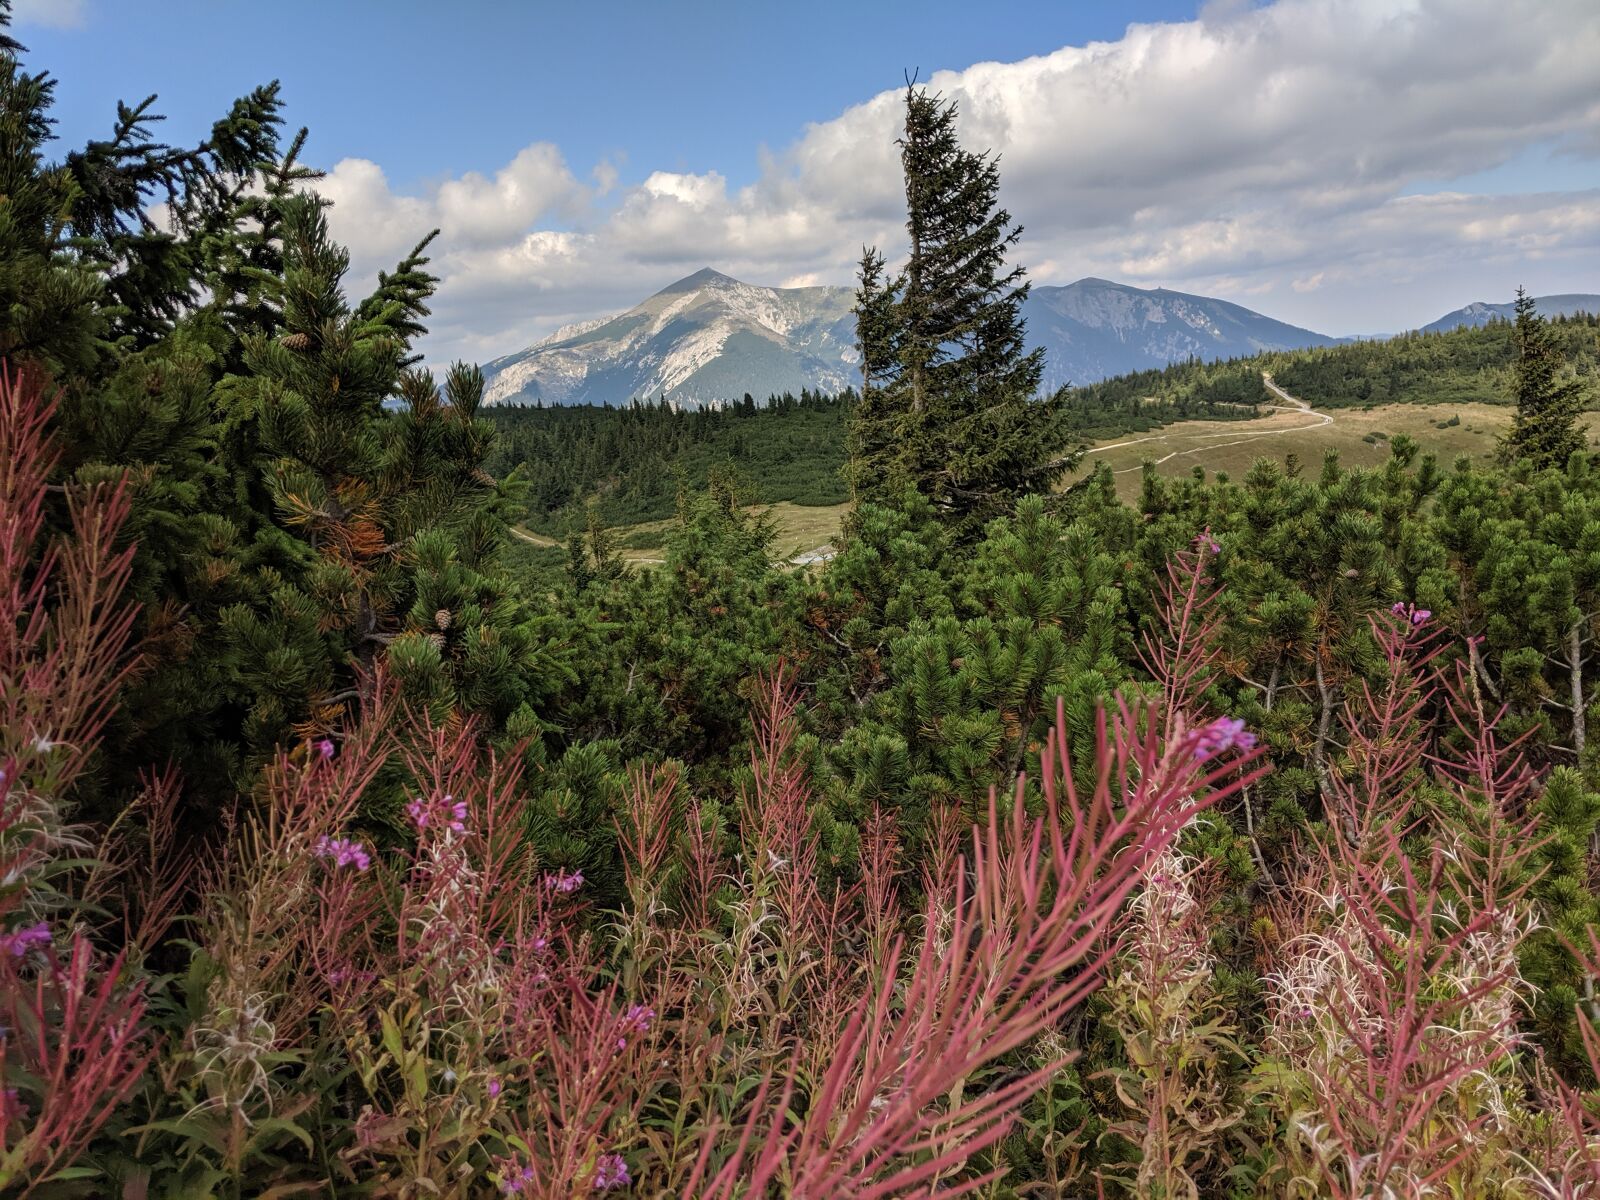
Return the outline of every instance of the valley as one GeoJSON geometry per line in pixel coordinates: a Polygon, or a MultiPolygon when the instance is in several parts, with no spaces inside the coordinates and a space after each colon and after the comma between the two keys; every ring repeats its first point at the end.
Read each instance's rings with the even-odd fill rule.
{"type": "MultiPolygon", "coordinates": [[[[1094,441],[1078,470],[1061,484],[1064,488],[1084,479],[1103,462],[1115,473],[1117,495],[1126,503],[1137,504],[1145,462],[1153,462],[1161,475],[1177,478],[1198,470],[1239,481],[1259,458],[1282,462],[1292,454],[1309,470],[1315,470],[1330,450],[1348,467],[1377,467],[1389,457],[1389,442],[1397,435],[1409,435],[1446,467],[1462,456],[1481,462],[1491,461],[1498,441],[1509,428],[1513,410],[1508,406],[1477,403],[1439,404],[1394,403],[1326,412],[1314,410],[1273,383],[1268,375],[1265,385],[1284,402],[1258,418],[1239,421],[1185,420],[1136,437],[1121,436],[1094,441]]],[[[777,528],[774,560],[798,566],[829,549],[851,507],[848,503],[810,504],[783,501],[751,508],[767,510],[777,528]]],[[[633,566],[659,565],[666,536],[674,523],[670,518],[619,525],[613,529],[621,556],[633,566]]],[[[558,550],[560,541],[519,527],[515,534],[529,544],[558,550]]],[[[1583,422],[1591,437],[1600,437],[1600,412],[1590,412],[1583,422]]]]}

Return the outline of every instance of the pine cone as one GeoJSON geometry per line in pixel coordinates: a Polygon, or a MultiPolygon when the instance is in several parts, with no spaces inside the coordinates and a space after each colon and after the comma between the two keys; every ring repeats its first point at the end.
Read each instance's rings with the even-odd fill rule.
{"type": "Polygon", "coordinates": [[[279,342],[286,348],[295,352],[303,352],[311,349],[312,341],[310,336],[302,331],[284,335],[279,342]]]}
{"type": "Polygon", "coordinates": [[[441,634],[437,633],[429,633],[426,637],[429,642],[438,650],[442,652],[445,648],[445,640],[441,634]]]}
{"type": "Polygon", "coordinates": [[[439,630],[443,631],[449,629],[452,618],[450,611],[447,609],[439,609],[435,615],[435,623],[439,630]]]}

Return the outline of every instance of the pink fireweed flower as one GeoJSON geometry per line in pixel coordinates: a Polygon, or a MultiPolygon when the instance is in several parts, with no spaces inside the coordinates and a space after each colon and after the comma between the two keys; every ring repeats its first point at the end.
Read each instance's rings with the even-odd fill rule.
{"type": "Polygon", "coordinates": [[[544,881],[545,888],[565,894],[570,894],[578,890],[585,882],[581,871],[575,871],[570,874],[563,869],[556,874],[546,874],[544,881]]]}
{"type": "Polygon", "coordinates": [[[1195,755],[1197,760],[1204,761],[1228,749],[1248,751],[1254,748],[1257,740],[1255,735],[1247,730],[1242,719],[1219,717],[1203,728],[1196,742],[1195,755]]]}
{"type": "Polygon", "coordinates": [[[449,794],[437,800],[425,801],[419,798],[408,803],[405,810],[415,826],[420,830],[431,826],[445,828],[458,833],[464,833],[466,829],[467,806],[465,802],[457,801],[449,794]]]}
{"type": "Polygon", "coordinates": [[[1413,627],[1418,627],[1430,620],[1433,614],[1431,610],[1415,607],[1411,602],[1398,601],[1390,607],[1391,613],[1406,618],[1413,627]]]}
{"type": "Polygon", "coordinates": [[[27,1105],[22,1101],[16,1088],[9,1087],[0,1089],[0,1124],[6,1123],[24,1118],[27,1114],[27,1105]]]}
{"type": "Polygon", "coordinates": [[[326,737],[316,742],[316,748],[319,758],[323,761],[331,760],[334,756],[335,752],[335,746],[332,740],[326,737]]]}
{"type": "Polygon", "coordinates": [[[21,928],[4,935],[0,935],[0,954],[8,954],[12,957],[19,958],[24,957],[31,949],[43,947],[50,944],[52,936],[48,923],[40,922],[34,925],[21,928]]]}
{"type": "Polygon", "coordinates": [[[502,1090],[502,1085],[498,1077],[492,1076],[488,1080],[487,1090],[488,1096],[492,1099],[498,1098],[502,1090]]]}
{"type": "Polygon", "coordinates": [[[1208,528],[1195,537],[1192,542],[1195,547],[1207,550],[1213,554],[1219,553],[1221,549],[1220,543],[1216,541],[1208,528]]]}
{"type": "Polygon", "coordinates": [[[534,1170],[531,1164],[525,1164],[514,1158],[501,1160],[497,1165],[500,1178],[498,1184],[499,1192],[508,1196],[528,1194],[536,1183],[534,1170]]]}
{"type": "Polygon", "coordinates": [[[316,857],[331,860],[336,869],[354,865],[358,871],[367,871],[372,863],[368,851],[360,841],[354,839],[332,838],[325,835],[319,839],[314,852],[316,857]]]}
{"type": "Polygon", "coordinates": [[[631,1177],[624,1159],[620,1154],[610,1154],[601,1156],[594,1181],[594,1189],[598,1191],[612,1190],[628,1186],[631,1182],[631,1177]]]}
{"type": "Polygon", "coordinates": [[[643,1005],[634,1004],[629,1009],[624,1019],[623,1035],[617,1038],[616,1047],[618,1051],[625,1049],[630,1035],[647,1032],[656,1015],[653,1009],[643,1005]]]}

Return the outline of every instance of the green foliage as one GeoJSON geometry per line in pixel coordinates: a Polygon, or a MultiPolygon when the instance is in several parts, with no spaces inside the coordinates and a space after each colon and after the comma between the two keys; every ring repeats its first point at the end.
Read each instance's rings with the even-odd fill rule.
{"type": "Polygon", "coordinates": [[[863,365],[863,395],[853,429],[851,479],[858,500],[896,499],[909,486],[927,496],[965,539],[976,539],[987,521],[1002,514],[1022,495],[1048,490],[1076,459],[1062,453],[1061,397],[1038,398],[1044,351],[1025,352],[1021,308],[1029,293],[1023,269],[1004,266],[1021,233],[998,203],[999,175],[995,159],[962,149],[955,135],[956,105],[909,86],[901,153],[911,257],[901,275],[885,281],[881,255],[864,253],[858,296],[858,343],[863,365]]]}
{"type": "Polygon", "coordinates": [[[778,394],[761,406],[737,404],[680,411],[649,400],[617,408],[590,406],[493,406],[483,411],[499,435],[486,467],[498,478],[518,468],[527,490],[521,517],[529,529],[561,539],[589,526],[591,510],[603,525],[614,526],[672,518],[679,490],[702,491],[714,475],[735,469],[756,484],[760,501],[824,506],[842,503],[849,497],[842,476],[846,415],[855,400],[849,392],[835,397],[803,390],[799,397],[778,394]]]}
{"type": "Polygon", "coordinates": [[[1564,376],[1564,360],[1544,319],[1537,313],[1534,299],[1519,287],[1515,307],[1515,331],[1517,350],[1514,391],[1517,410],[1503,450],[1509,459],[1526,459],[1536,467],[1564,466],[1570,457],[1584,448],[1586,440],[1577,423],[1586,396],[1582,382],[1564,376]]]}

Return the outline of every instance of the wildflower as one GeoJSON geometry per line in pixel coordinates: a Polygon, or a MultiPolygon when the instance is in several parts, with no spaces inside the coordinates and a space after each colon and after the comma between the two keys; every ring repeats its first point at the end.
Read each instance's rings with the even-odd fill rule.
{"type": "Polygon", "coordinates": [[[1433,614],[1431,610],[1415,607],[1411,602],[1397,601],[1390,608],[1391,613],[1406,618],[1413,627],[1418,627],[1430,620],[1433,614]]]}
{"type": "Polygon", "coordinates": [[[406,807],[407,814],[419,831],[432,825],[445,828],[463,834],[466,830],[467,804],[462,801],[455,801],[451,795],[446,795],[437,801],[424,801],[420,798],[410,801],[406,807]]]}
{"type": "Polygon", "coordinates": [[[331,739],[325,737],[316,743],[316,749],[321,760],[325,762],[331,759],[335,753],[335,746],[331,739]]]}
{"type": "Polygon", "coordinates": [[[547,889],[566,894],[571,894],[580,888],[585,881],[581,871],[575,871],[569,874],[563,869],[554,875],[546,874],[544,882],[547,889]]]}
{"type": "Polygon", "coordinates": [[[625,1161],[620,1154],[609,1154],[601,1156],[593,1185],[595,1190],[600,1191],[611,1190],[628,1186],[632,1181],[625,1161]]]}
{"type": "Polygon", "coordinates": [[[617,1038],[616,1048],[619,1052],[627,1047],[629,1034],[647,1032],[656,1015],[654,1009],[634,1003],[629,1009],[624,1020],[624,1034],[617,1038]]]}
{"type": "Polygon", "coordinates": [[[318,839],[314,852],[317,857],[331,860],[336,869],[354,865],[359,871],[367,871],[371,864],[370,854],[360,841],[353,839],[331,838],[325,835],[318,839]]]}
{"type": "Polygon", "coordinates": [[[0,1089],[0,1125],[26,1116],[27,1110],[26,1104],[21,1100],[17,1089],[12,1087],[0,1089]]]}
{"type": "Polygon", "coordinates": [[[1195,756],[1197,760],[1203,761],[1231,748],[1248,751],[1254,748],[1257,740],[1254,734],[1246,730],[1243,719],[1219,717],[1203,729],[1196,743],[1195,756]]]}
{"type": "Polygon", "coordinates": [[[1193,544],[1197,547],[1205,549],[1214,554],[1220,553],[1221,547],[1218,543],[1207,529],[1195,537],[1193,544]]]}
{"type": "Polygon", "coordinates": [[[490,1099],[494,1099],[498,1098],[502,1090],[502,1085],[498,1077],[492,1076],[488,1080],[487,1091],[490,1099]]]}
{"type": "Polygon", "coordinates": [[[530,1192],[536,1181],[534,1170],[531,1163],[523,1164],[514,1158],[502,1160],[498,1165],[500,1178],[498,1186],[501,1193],[508,1196],[524,1194],[530,1192]]]}
{"type": "Polygon", "coordinates": [[[61,744],[53,739],[48,733],[35,737],[32,742],[32,747],[37,754],[48,754],[61,744]]]}
{"type": "Polygon", "coordinates": [[[12,957],[20,958],[26,955],[30,949],[49,945],[53,937],[47,923],[40,922],[34,925],[18,929],[8,934],[0,935],[0,954],[9,953],[12,957]]]}

